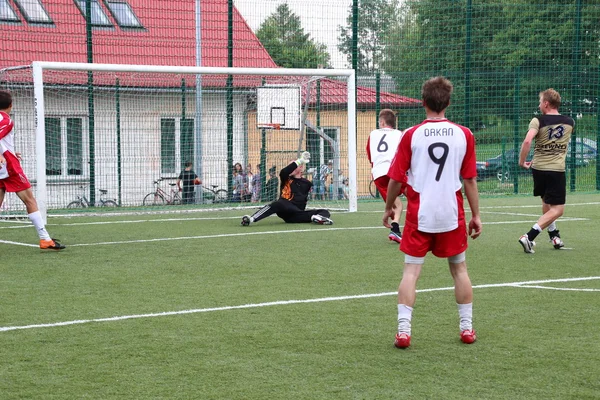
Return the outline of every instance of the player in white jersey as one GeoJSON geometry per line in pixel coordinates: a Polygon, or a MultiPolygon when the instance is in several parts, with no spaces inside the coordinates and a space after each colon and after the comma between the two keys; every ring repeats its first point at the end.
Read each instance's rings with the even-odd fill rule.
{"type": "Polygon", "coordinates": [[[422,123],[406,130],[401,140],[396,154],[388,173],[390,179],[383,223],[389,228],[389,220],[395,212],[393,199],[399,194],[403,184],[407,184],[406,190],[407,204],[403,239],[400,248],[405,254],[405,261],[403,275],[398,291],[398,332],[395,338],[395,347],[406,348],[410,346],[412,312],[416,297],[416,286],[427,252],[431,251],[434,255],[448,259],[450,272],[454,281],[455,294],[459,315],[460,340],[464,343],[471,344],[477,339],[472,324],[472,309],[473,293],[465,259],[468,234],[474,239],[480,235],[482,226],[479,211],[476,172],[475,141],[472,132],[467,128],[454,123],[445,118],[445,110],[449,105],[453,87],[450,81],[442,77],[434,77],[423,83],[422,96],[426,117],[422,123]],[[471,219],[467,227],[463,205],[462,185],[471,210],[471,219]]]}
{"type": "MultiPolygon", "coordinates": [[[[402,136],[402,132],[396,129],[396,116],[392,110],[388,109],[382,109],[379,114],[379,124],[380,128],[372,131],[369,136],[366,148],[368,158],[372,166],[372,176],[378,191],[385,202],[387,199],[387,189],[389,181],[388,171],[397,149],[399,143],[402,136]]],[[[402,237],[399,225],[399,221],[402,210],[402,202],[398,196],[395,201],[395,213],[391,223],[391,230],[388,236],[389,240],[401,243],[402,237]]]]}

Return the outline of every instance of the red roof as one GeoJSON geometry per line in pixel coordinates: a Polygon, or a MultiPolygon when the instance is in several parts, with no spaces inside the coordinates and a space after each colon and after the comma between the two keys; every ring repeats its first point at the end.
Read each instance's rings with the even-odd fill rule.
{"type": "MultiPolygon", "coordinates": [[[[145,29],[123,29],[119,27],[102,1],[98,2],[114,25],[114,28],[93,28],[93,62],[100,63],[136,64],[194,66],[196,62],[195,47],[195,1],[166,1],[126,0],[145,29]]],[[[0,57],[0,68],[19,65],[27,65],[35,61],[87,62],[85,19],[73,0],[44,0],[43,4],[54,23],[50,26],[26,23],[16,24],[0,23],[2,34],[0,57]]],[[[201,0],[202,50],[202,66],[227,66],[227,0],[201,0]]],[[[233,67],[256,67],[273,68],[277,67],[258,39],[234,7],[233,28],[235,43],[233,53],[233,67]]]]}
{"type": "MultiPolygon", "coordinates": [[[[196,62],[195,1],[126,0],[145,29],[122,29],[116,22],[103,1],[98,1],[114,27],[93,27],[93,62],[98,63],[195,66],[196,62]]],[[[22,23],[16,24],[0,22],[2,37],[0,41],[0,68],[30,64],[35,61],[87,62],[85,19],[74,0],[44,0],[43,4],[53,22],[52,25],[31,24],[24,21],[19,13],[22,23]]],[[[210,67],[226,67],[228,63],[228,0],[201,0],[201,27],[202,65],[210,67]]],[[[233,67],[278,68],[275,63],[236,8],[233,9],[233,67]]],[[[346,89],[343,83],[328,79],[321,82],[321,103],[346,103],[346,89]]],[[[121,75],[121,84],[125,86],[179,86],[181,77],[177,77],[157,83],[156,79],[121,75]]],[[[382,92],[380,96],[381,104],[393,106],[420,106],[420,101],[388,93],[382,92]]],[[[357,100],[358,104],[375,104],[375,91],[364,87],[357,87],[357,100]]],[[[245,77],[235,76],[234,86],[255,87],[261,84],[261,77],[245,77]]],[[[202,80],[205,86],[225,86],[225,77],[207,76],[202,80]]],[[[99,75],[95,75],[95,84],[115,84],[99,75]]],[[[68,83],[86,83],[84,73],[68,83]]],[[[192,76],[186,83],[190,86],[196,85],[192,76]]]]}

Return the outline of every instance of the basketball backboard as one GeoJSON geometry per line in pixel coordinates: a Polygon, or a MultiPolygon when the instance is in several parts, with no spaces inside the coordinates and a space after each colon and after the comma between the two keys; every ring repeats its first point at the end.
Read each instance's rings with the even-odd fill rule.
{"type": "Polygon", "coordinates": [[[264,128],[272,128],[276,125],[280,129],[287,129],[296,130],[300,129],[301,111],[301,102],[300,87],[296,85],[265,85],[257,88],[257,126],[264,128]]]}

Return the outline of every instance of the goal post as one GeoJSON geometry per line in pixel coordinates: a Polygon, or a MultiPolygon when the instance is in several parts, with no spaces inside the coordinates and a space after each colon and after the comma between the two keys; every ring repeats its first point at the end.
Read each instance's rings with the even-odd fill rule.
{"type": "MultiPolygon", "coordinates": [[[[35,130],[35,140],[29,141],[23,154],[35,150],[35,164],[25,163],[24,168],[35,188],[36,197],[44,218],[49,210],[63,210],[87,184],[88,198],[98,204],[99,192],[108,192],[107,197],[132,210],[160,209],[141,203],[144,196],[157,188],[153,183],[158,180],[168,208],[174,185],[187,160],[192,162],[195,170],[201,172],[202,187],[195,187],[190,204],[186,204],[185,192],[182,209],[258,207],[268,201],[263,186],[259,192],[236,197],[232,168],[237,162],[243,166],[247,187],[253,184],[247,177],[259,173],[265,181],[274,166],[277,172],[298,155],[298,135],[306,135],[304,150],[313,150],[314,156],[308,166],[307,180],[336,154],[335,165],[348,184],[346,189],[333,185],[334,179],[326,183],[327,196],[311,198],[307,207],[357,210],[356,86],[354,69],[334,69],[244,68],[33,62],[27,76],[0,70],[0,87],[11,89],[17,96],[14,110],[18,115],[15,127],[21,136],[30,128],[35,130]],[[257,124],[256,92],[265,85],[298,85],[302,91],[311,90],[314,80],[322,82],[320,94],[309,92],[310,112],[297,130],[284,129],[274,122],[271,127],[257,124]],[[342,151],[332,152],[328,143],[318,139],[325,132],[336,135],[342,151]],[[227,191],[228,201],[216,203],[215,190],[227,191]],[[320,135],[308,136],[303,127],[315,126],[320,135]]],[[[286,112],[285,99],[279,107],[275,98],[271,114],[279,115],[286,112]]]]}

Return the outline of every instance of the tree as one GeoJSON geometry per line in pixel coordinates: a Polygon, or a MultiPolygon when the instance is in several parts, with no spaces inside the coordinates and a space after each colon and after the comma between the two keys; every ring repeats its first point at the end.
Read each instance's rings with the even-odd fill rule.
{"type": "Polygon", "coordinates": [[[307,68],[330,67],[330,56],[325,45],[310,38],[310,34],[306,34],[302,28],[300,18],[290,10],[288,4],[284,3],[277,7],[276,11],[268,17],[261,25],[256,34],[263,45],[278,66],[289,68],[307,68]]]}
{"type": "MultiPolygon", "coordinates": [[[[370,73],[380,70],[385,59],[384,53],[387,48],[394,44],[387,42],[388,33],[400,24],[398,0],[363,0],[359,2],[358,31],[358,42],[357,67],[358,73],[370,73]]],[[[338,49],[347,57],[349,65],[352,65],[352,47],[353,43],[352,36],[353,8],[351,5],[346,19],[347,23],[346,27],[339,26],[339,40],[338,49]]]]}
{"type": "Polygon", "coordinates": [[[541,5],[522,0],[495,0],[449,1],[442,3],[437,0],[405,0],[400,10],[402,24],[389,31],[386,40],[394,45],[385,50],[386,60],[383,65],[386,72],[395,77],[398,87],[415,89],[406,95],[418,96],[419,82],[433,75],[445,75],[451,78],[456,86],[452,112],[462,114],[456,120],[468,115],[472,126],[485,123],[485,119],[497,115],[513,118],[516,114],[529,115],[536,111],[539,91],[554,86],[566,100],[560,110],[567,115],[571,110],[568,101],[572,101],[577,113],[581,110],[581,103],[596,101],[592,93],[595,89],[600,57],[598,21],[600,17],[600,7],[587,5],[582,6],[580,24],[577,20],[576,1],[549,1],[541,5]],[[461,109],[467,93],[467,75],[471,102],[461,109]],[[473,4],[468,14],[468,3],[473,4]]]}

